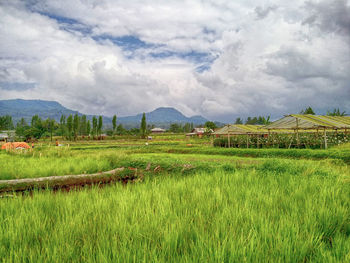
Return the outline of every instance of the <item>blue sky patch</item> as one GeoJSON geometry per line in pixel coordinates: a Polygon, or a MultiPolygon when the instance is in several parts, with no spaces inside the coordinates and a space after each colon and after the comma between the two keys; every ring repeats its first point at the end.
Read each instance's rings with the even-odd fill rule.
{"type": "Polygon", "coordinates": [[[31,89],[35,88],[36,84],[37,83],[29,83],[11,82],[0,82],[0,89],[5,90],[13,90],[22,91],[31,89]]]}
{"type": "Polygon", "coordinates": [[[117,37],[112,36],[108,35],[98,35],[100,36],[95,36],[91,37],[96,41],[99,42],[101,41],[108,40],[112,42],[114,44],[119,46],[123,49],[129,51],[134,51],[141,48],[153,48],[157,46],[156,44],[148,43],[143,41],[135,36],[129,35],[117,37]]]}
{"type": "Polygon", "coordinates": [[[75,19],[70,18],[49,13],[45,12],[37,12],[40,14],[56,21],[59,25],[60,29],[71,32],[79,32],[85,35],[93,33],[92,32],[92,28],[89,26],[82,23],[75,19]]]}

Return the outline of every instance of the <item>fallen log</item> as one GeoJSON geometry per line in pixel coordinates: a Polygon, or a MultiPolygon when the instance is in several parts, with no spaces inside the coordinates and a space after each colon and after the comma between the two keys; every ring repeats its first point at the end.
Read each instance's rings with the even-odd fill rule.
{"type": "Polygon", "coordinates": [[[104,184],[109,183],[114,181],[118,181],[123,179],[120,173],[126,168],[122,167],[121,168],[117,168],[110,171],[102,172],[91,174],[68,175],[60,176],[55,176],[35,178],[18,179],[10,180],[0,180],[0,193],[6,192],[19,191],[23,191],[35,189],[52,188],[60,188],[74,186],[78,186],[96,184],[104,184]]]}

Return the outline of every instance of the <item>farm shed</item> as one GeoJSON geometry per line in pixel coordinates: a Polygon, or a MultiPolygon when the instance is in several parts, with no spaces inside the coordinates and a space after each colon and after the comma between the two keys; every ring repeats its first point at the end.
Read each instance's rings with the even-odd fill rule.
{"type": "Polygon", "coordinates": [[[324,147],[327,148],[327,131],[334,131],[332,132],[344,131],[345,135],[350,129],[350,117],[346,116],[332,116],[312,115],[290,114],[292,115],[287,115],[281,119],[263,127],[265,129],[269,131],[284,130],[294,130],[296,137],[297,141],[299,141],[299,131],[304,131],[314,132],[318,134],[319,130],[323,131],[324,143],[324,147]]]}
{"type": "MultiPolygon", "coordinates": [[[[212,133],[215,137],[226,136],[228,139],[228,147],[230,148],[231,145],[230,140],[230,136],[245,135],[246,137],[246,143],[247,149],[249,146],[249,137],[254,136],[256,136],[256,140],[257,148],[259,145],[259,137],[266,137],[270,134],[270,130],[264,129],[264,125],[259,125],[239,124],[229,124],[212,133]]],[[[274,133],[291,133],[294,131],[292,130],[275,130],[274,133]]]]}
{"type": "Polygon", "coordinates": [[[256,134],[268,134],[268,130],[262,129],[263,125],[254,125],[234,124],[230,124],[228,125],[227,125],[214,132],[213,135],[219,136],[222,135],[229,135],[227,134],[233,135],[237,135],[256,134]]]}

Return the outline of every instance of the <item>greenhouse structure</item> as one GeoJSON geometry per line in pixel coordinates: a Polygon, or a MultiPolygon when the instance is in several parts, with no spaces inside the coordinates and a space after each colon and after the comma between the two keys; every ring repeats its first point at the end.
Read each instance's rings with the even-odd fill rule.
{"type": "MultiPolygon", "coordinates": [[[[331,135],[335,144],[339,144],[343,141],[347,141],[350,129],[350,116],[330,116],[310,115],[292,114],[284,117],[267,125],[255,125],[229,124],[218,130],[213,133],[214,136],[218,137],[222,136],[227,137],[224,147],[230,147],[234,145],[233,141],[233,137],[237,136],[240,137],[238,147],[242,147],[242,134],[245,139],[245,145],[247,148],[251,146],[253,142],[257,149],[264,144],[273,146],[283,144],[285,148],[295,147],[300,148],[301,146],[306,147],[318,144],[321,147],[328,148],[327,134],[331,135]]],[[[234,140],[238,140],[236,137],[234,140]]]]}
{"type": "Polygon", "coordinates": [[[308,115],[296,114],[292,114],[286,116],[281,119],[274,122],[263,127],[269,131],[294,130],[297,142],[299,142],[299,132],[306,132],[304,131],[312,132],[318,135],[320,130],[323,132],[324,148],[327,148],[327,131],[338,133],[339,132],[344,132],[345,136],[350,129],[350,116],[330,116],[314,115],[306,114],[308,115]]]}

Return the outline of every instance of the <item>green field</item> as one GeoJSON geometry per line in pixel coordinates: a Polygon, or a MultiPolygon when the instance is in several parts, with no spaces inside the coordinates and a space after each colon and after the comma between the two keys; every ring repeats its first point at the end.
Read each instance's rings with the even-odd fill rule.
{"type": "Polygon", "coordinates": [[[32,152],[0,152],[0,180],[99,172],[121,167],[132,167],[144,172],[134,183],[87,187],[69,191],[38,190],[19,194],[7,193],[0,198],[0,261],[5,262],[227,262],[350,262],[350,144],[325,150],[295,149],[228,149],[211,147],[208,139],[185,139],[180,136],[159,136],[148,142],[134,138],[123,138],[119,140],[63,142],[64,147],[54,147],[48,142],[39,142],[32,152]]]}

